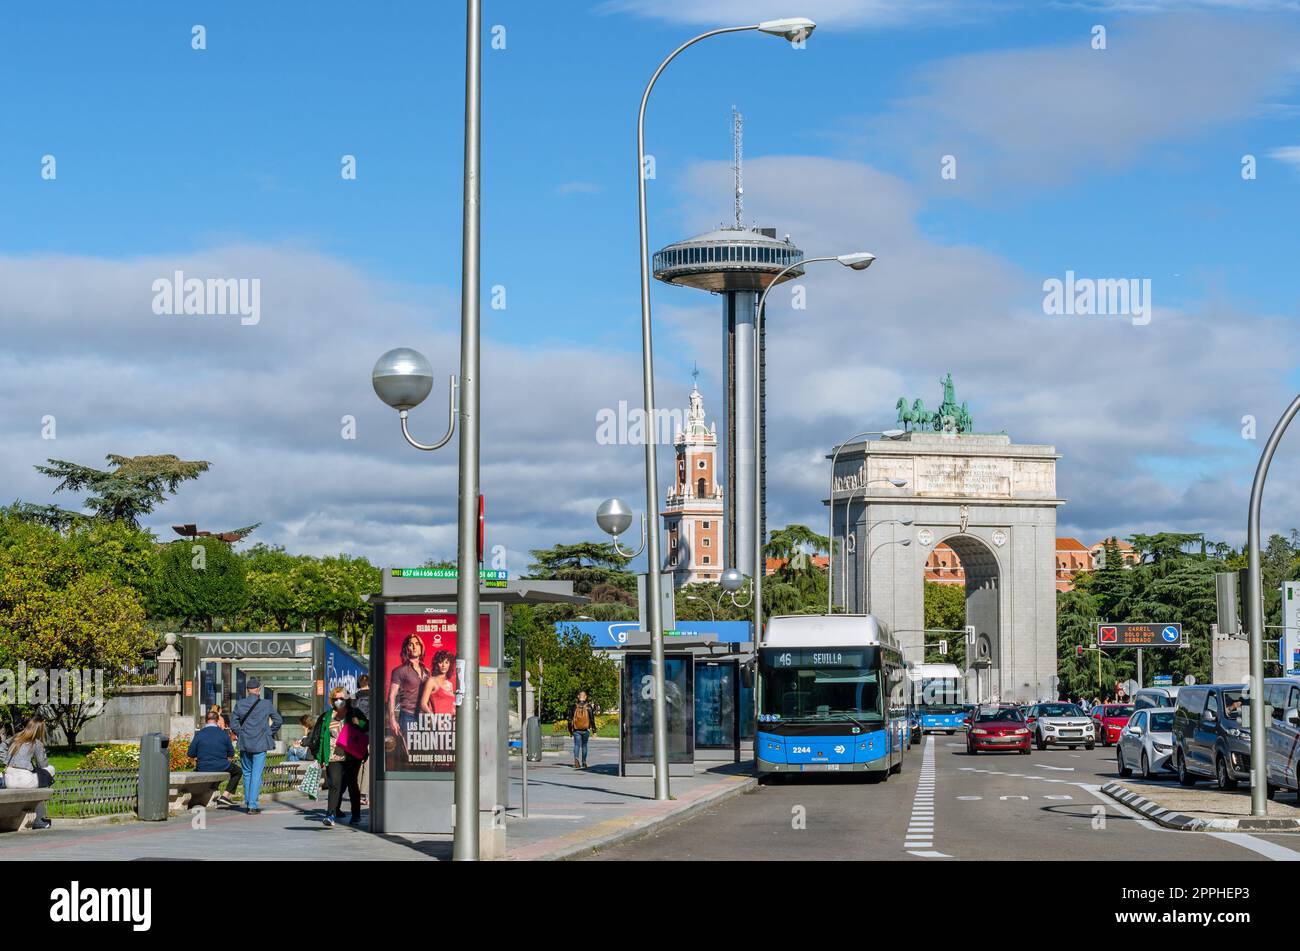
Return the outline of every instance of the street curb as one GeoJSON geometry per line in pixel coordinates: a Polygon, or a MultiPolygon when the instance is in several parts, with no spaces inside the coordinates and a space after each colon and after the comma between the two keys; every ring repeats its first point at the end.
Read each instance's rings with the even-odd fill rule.
{"type": "Polygon", "coordinates": [[[1119,783],[1111,782],[1103,786],[1101,791],[1117,801],[1135,810],[1163,827],[1181,831],[1199,832],[1240,831],[1285,831],[1300,830],[1300,818],[1264,818],[1256,817],[1209,819],[1194,817],[1162,808],[1159,804],[1136,793],[1119,783]]]}
{"type": "Polygon", "coordinates": [[[748,792],[758,786],[757,777],[749,777],[739,782],[730,784],[714,793],[704,795],[681,809],[639,821],[634,820],[632,825],[590,838],[560,846],[544,854],[516,857],[509,848],[503,858],[507,861],[561,861],[589,853],[596,850],[640,838],[695,815],[709,808],[748,792]]]}

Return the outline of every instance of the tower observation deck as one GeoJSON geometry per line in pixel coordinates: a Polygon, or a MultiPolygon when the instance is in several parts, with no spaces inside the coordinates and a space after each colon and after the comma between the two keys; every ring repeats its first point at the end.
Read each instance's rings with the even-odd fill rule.
{"type": "MultiPolygon", "coordinates": [[[[747,229],[740,226],[739,149],[737,145],[737,226],[724,228],[671,244],[654,255],[652,265],[654,277],[664,282],[709,291],[723,296],[723,347],[725,394],[723,414],[725,491],[725,564],[751,576],[763,566],[753,564],[755,532],[763,534],[765,525],[754,525],[754,386],[753,373],[755,346],[759,347],[760,401],[765,400],[763,340],[755,340],[755,311],[759,296],[785,267],[803,260],[803,253],[787,237],[778,240],[775,229],[747,229]]],[[[782,282],[803,274],[803,268],[795,267],[782,277],[782,282]]]]}

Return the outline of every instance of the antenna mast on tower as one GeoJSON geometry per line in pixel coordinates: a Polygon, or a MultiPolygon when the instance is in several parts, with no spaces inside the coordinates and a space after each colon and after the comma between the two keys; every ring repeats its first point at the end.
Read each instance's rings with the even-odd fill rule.
{"type": "Polygon", "coordinates": [[[743,117],[733,104],[732,110],[733,124],[733,169],[735,177],[735,229],[742,230],[743,204],[743,117]]]}

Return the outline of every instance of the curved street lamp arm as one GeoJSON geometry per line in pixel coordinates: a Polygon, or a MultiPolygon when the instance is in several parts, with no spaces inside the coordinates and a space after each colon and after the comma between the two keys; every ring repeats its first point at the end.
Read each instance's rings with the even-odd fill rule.
{"type": "Polygon", "coordinates": [[[437,442],[431,445],[422,444],[413,438],[408,427],[408,410],[399,411],[402,432],[406,440],[411,446],[424,451],[434,451],[441,448],[449,442],[454,432],[457,411],[456,398],[456,393],[458,385],[457,377],[453,374],[450,378],[449,395],[448,427],[445,435],[437,442]]]}
{"type": "MultiPolygon", "coordinates": [[[[828,539],[834,539],[834,475],[839,453],[845,446],[850,444],[858,438],[876,434],[876,431],[864,431],[855,434],[848,439],[836,446],[832,458],[832,464],[830,484],[828,523],[828,539]]],[[[832,543],[828,555],[828,614],[833,613],[833,567],[834,555],[832,543]]]]}
{"type": "Polygon", "coordinates": [[[1252,700],[1250,707],[1252,762],[1251,803],[1253,816],[1267,816],[1267,786],[1266,739],[1263,697],[1264,665],[1263,654],[1264,614],[1260,547],[1262,494],[1272,460],[1280,440],[1300,409],[1300,396],[1297,396],[1280,418],[1263,449],[1253,481],[1249,505],[1248,524],[1248,609],[1252,700]]]}
{"type": "Polygon", "coordinates": [[[616,553],[623,557],[630,559],[634,558],[640,555],[645,548],[647,543],[647,521],[644,512],[641,518],[641,543],[635,552],[624,552],[619,545],[617,536],[613,537],[612,544],[616,553]]]}
{"type": "MultiPolygon", "coordinates": [[[[802,259],[787,266],[777,273],[760,296],[755,315],[754,392],[755,491],[754,506],[755,559],[753,593],[753,619],[755,644],[761,643],[762,623],[762,578],[765,568],[762,539],[762,458],[760,357],[762,334],[762,322],[766,299],[773,288],[788,272],[811,263],[839,260],[834,255],[802,259]]],[[[834,533],[833,528],[834,501],[832,492],[830,522],[831,530],[828,535],[828,614],[831,613],[831,591],[833,584],[834,533]]],[[[834,461],[831,472],[833,485],[834,461]]]]}

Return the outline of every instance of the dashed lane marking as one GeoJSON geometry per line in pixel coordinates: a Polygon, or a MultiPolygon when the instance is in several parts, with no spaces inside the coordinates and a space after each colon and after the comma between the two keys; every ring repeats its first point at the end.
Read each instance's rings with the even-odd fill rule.
{"type": "Polygon", "coordinates": [[[936,787],[935,746],[934,737],[927,737],[923,751],[920,775],[907,831],[902,849],[913,856],[929,858],[952,857],[934,848],[935,809],[934,804],[936,787]]]}

